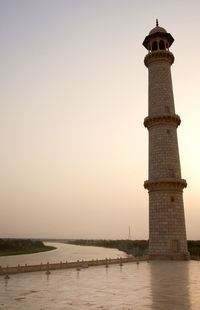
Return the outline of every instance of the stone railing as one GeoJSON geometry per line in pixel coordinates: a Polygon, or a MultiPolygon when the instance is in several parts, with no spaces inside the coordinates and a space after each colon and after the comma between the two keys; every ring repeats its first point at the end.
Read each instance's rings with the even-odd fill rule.
{"type": "Polygon", "coordinates": [[[71,268],[77,268],[75,269],[79,270],[82,268],[87,268],[90,266],[96,266],[105,265],[105,267],[107,267],[112,264],[117,264],[121,265],[124,263],[132,262],[136,262],[148,260],[148,256],[146,255],[147,256],[138,257],[130,256],[126,258],[106,259],[99,259],[86,261],[82,260],[83,261],[70,262],[50,263],[48,262],[44,264],[42,263],[38,265],[20,265],[13,267],[8,266],[6,267],[1,267],[0,265],[0,275],[8,276],[10,274],[24,273],[28,272],[45,271],[47,274],[50,273],[50,270],[55,270],[71,268]]]}

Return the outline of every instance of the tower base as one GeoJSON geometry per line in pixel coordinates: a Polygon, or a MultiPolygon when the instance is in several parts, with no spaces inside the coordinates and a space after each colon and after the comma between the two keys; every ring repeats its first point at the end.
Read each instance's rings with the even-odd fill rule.
{"type": "Polygon", "coordinates": [[[190,260],[190,253],[188,252],[186,253],[177,253],[161,254],[149,254],[149,259],[152,260],[178,260],[176,261],[181,260],[190,260]]]}

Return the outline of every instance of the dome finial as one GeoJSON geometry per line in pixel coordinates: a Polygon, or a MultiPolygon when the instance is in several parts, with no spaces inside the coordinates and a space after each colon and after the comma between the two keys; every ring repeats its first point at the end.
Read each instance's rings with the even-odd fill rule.
{"type": "Polygon", "coordinates": [[[156,26],[158,27],[159,26],[158,21],[158,19],[156,19],[156,26]]]}

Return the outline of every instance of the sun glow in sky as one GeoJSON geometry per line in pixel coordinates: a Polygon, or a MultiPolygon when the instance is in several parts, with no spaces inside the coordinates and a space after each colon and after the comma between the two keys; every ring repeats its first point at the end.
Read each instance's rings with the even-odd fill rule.
{"type": "Polygon", "coordinates": [[[0,143],[1,149],[0,172],[0,198],[1,204],[0,237],[98,238],[127,238],[130,224],[133,239],[148,239],[148,193],[143,187],[143,183],[148,177],[148,132],[143,126],[143,120],[148,114],[148,73],[143,63],[146,51],[142,44],[144,38],[155,25],[155,20],[159,17],[159,22],[176,40],[170,48],[176,58],[172,68],[172,75],[176,112],[182,120],[178,133],[182,175],[188,182],[188,187],[184,192],[187,233],[189,239],[200,239],[200,145],[199,141],[200,125],[200,80],[199,76],[200,68],[199,52],[200,48],[200,21],[199,17],[200,1],[170,0],[166,3],[161,1],[127,0],[7,0],[0,0],[0,35],[1,39],[0,58],[1,62],[0,87],[0,143]]]}

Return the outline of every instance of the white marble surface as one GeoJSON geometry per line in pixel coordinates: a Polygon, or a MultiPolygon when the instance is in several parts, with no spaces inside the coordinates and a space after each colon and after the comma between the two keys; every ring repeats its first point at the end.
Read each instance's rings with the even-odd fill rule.
{"type": "Polygon", "coordinates": [[[196,310],[200,309],[200,262],[196,261],[182,262],[143,262],[138,265],[135,263],[128,263],[121,267],[117,265],[113,265],[106,269],[104,266],[86,268],[78,272],[74,269],[69,269],[54,271],[48,276],[43,272],[39,272],[26,274],[11,275],[10,280],[5,280],[4,277],[0,277],[0,310],[7,310],[70,310],[146,310],[196,310]]]}

